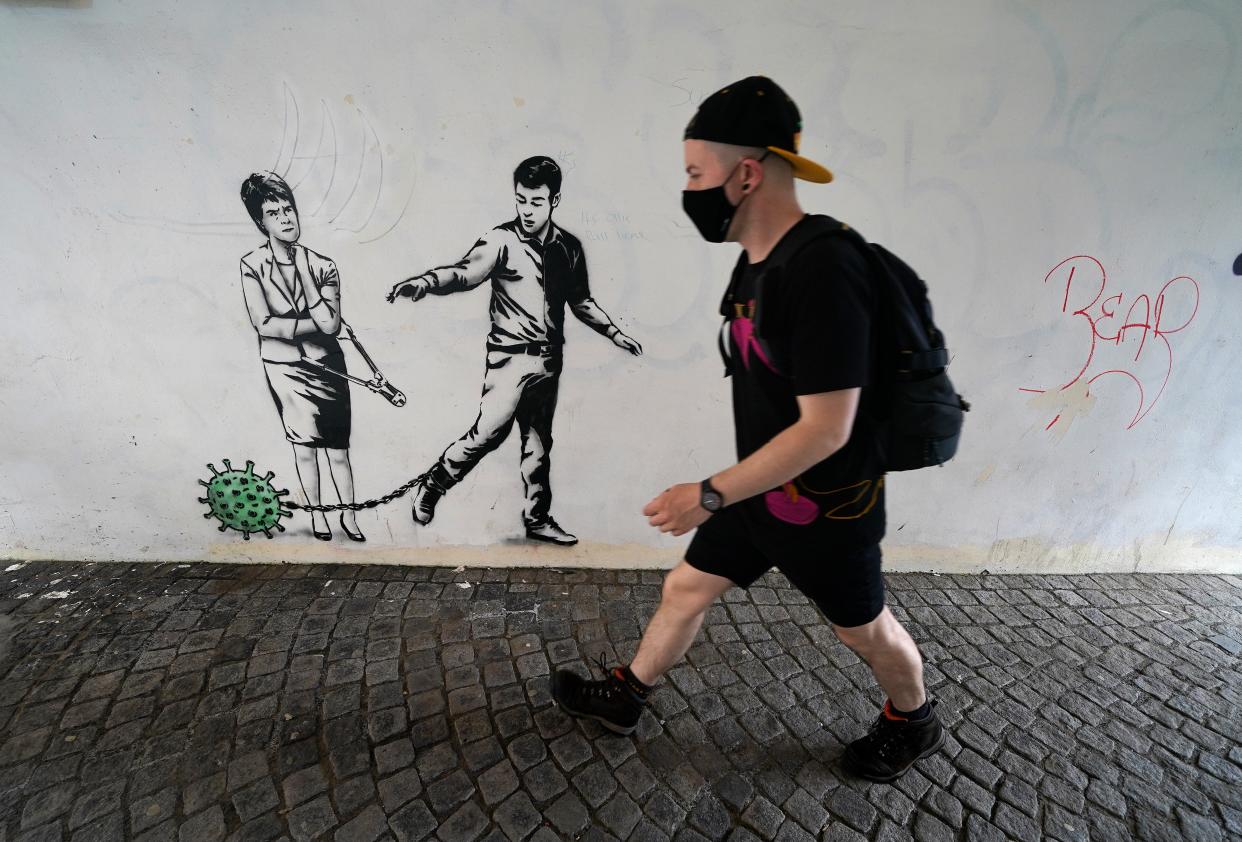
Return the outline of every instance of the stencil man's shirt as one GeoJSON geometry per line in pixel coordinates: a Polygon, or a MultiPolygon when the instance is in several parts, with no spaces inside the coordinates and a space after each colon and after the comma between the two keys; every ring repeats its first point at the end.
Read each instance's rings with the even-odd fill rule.
{"type": "Polygon", "coordinates": [[[576,237],[551,223],[544,241],[527,236],[516,219],[500,225],[484,234],[461,260],[453,264],[433,269],[423,275],[432,294],[445,294],[470,289],[490,280],[492,288],[490,311],[492,327],[487,340],[488,347],[497,350],[516,350],[528,344],[546,344],[555,350],[563,344],[564,308],[568,304],[577,318],[601,334],[606,334],[613,323],[590,296],[585,256],[580,242],[576,237]]]}

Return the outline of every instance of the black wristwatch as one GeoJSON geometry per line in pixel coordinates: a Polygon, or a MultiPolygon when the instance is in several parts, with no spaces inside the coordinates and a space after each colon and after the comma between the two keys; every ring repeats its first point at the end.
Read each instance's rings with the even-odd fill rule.
{"type": "Polygon", "coordinates": [[[709,478],[701,481],[700,505],[709,512],[714,513],[720,511],[724,506],[724,502],[723,495],[713,487],[709,478]]]}

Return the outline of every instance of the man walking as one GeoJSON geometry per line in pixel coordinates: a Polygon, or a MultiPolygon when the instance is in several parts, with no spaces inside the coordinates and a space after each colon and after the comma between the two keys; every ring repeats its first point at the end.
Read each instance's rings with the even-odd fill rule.
{"type": "Polygon", "coordinates": [[[616,667],[601,681],[588,681],[564,669],[553,676],[553,697],[567,713],[595,719],[620,734],[634,731],[652,686],[690,648],[712,603],[732,586],[748,587],[774,565],[825,614],[838,638],[867,662],[888,698],[870,733],[847,746],[844,760],[855,773],[874,780],[891,781],[943,745],[944,732],[923,684],[921,655],[914,641],[885,606],[879,543],[885,531],[883,479],[867,387],[877,378],[877,299],[863,254],[845,237],[813,238],[767,278],[765,263],[781,241],[811,222],[798,204],[793,181],[830,182],[830,171],[798,155],[801,115],[786,93],[766,77],[749,77],[706,98],[684,133],[687,180],[683,208],[706,240],[739,242],[744,249],[726,294],[727,347],[739,463],[700,482],[674,485],[643,509],[653,527],[678,536],[698,528],[683,561],[666,576],[660,605],[648,626],[632,664],[616,667]],[[755,313],[762,308],[762,338],[756,334],[755,313]]]}
{"type": "Polygon", "coordinates": [[[579,239],[552,223],[552,212],[560,202],[561,170],[551,158],[537,155],[520,163],[513,174],[517,217],[485,233],[459,262],[433,269],[395,285],[388,296],[389,303],[404,297],[416,302],[428,294],[442,295],[468,290],[491,280],[491,330],[487,338],[487,357],[479,413],[471,429],[448,447],[415,490],[411,512],[417,524],[430,524],[438,501],[488,453],[504,442],[516,420],[521,435],[521,471],[525,492],[524,522],[529,539],[564,545],[576,544],[577,538],[560,527],[551,515],[550,458],[553,419],[562,364],[564,309],[567,303],[577,318],[631,354],[641,354],[641,345],[621,332],[590,295],[585,258],[579,239]]]}

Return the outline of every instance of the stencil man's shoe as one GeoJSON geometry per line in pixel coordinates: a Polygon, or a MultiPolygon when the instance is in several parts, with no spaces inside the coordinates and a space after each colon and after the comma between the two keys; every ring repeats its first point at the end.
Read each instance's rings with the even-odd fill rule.
{"type": "Polygon", "coordinates": [[[434,516],[436,505],[446,492],[449,485],[448,478],[441,467],[437,465],[431,469],[423,479],[416,485],[412,502],[412,516],[417,523],[424,526],[430,524],[434,516]]]}
{"type": "Polygon", "coordinates": [[[619,668],[607,670],[601,657],[596,662],[606,678],[594,681],[584,679],[576,673],[561,669],[556,670],[551,679],[552,698],[565,713],[575,717],[595,720],[614,733],[629,735],[635,731],[646,703],[630,688],[619,674],[619,668]]]}
{"type": "Polygon", "coordinates": [[[561,528],[554,519],[550,518],[540,524],[527,524],[526,531],[527,538],[535,540],[562,546],[570,546],[578,543],[577,537],[561,528]]]}
{"type": "Polygon", "coordinates": [[[879,782],[889,782],[901,776],[918,760],[932,755],[942,747],[945,741],[945,731],[935,710],[938,702],[933,699],[929,701],[932,709],[928,716],[919,720],[909,720],[894,714],[890,701],[886,700],[884,708],[866,736],[850,743],[844,752],[843,763],[848,770],[864,778],[879,782]]]}

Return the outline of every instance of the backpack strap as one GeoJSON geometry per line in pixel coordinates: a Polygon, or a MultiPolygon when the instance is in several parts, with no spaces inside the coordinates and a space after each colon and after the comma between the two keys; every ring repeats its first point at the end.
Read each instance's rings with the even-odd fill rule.
{"type": "MultiPolygon", "coordinates": [[[[765,261],[765,270],[756,281],[756,305],[758,309],[759,293],[764,280],[776,276],[787,263],[809,244],[826,236],[850,230],[847,226],[830,217],[819,215],[808,215],[787,233],[769,254],[765,261]]],[[[743,251],[734,267],[729,285],[719,307],[720,315],[727,318],[732,315],[737,289],[747,265],[746,255],[743,251]]]]}
{"type": "MultiPolygon", "coordinates": [[[[765,284],[777,280],[786,265],[810,244],[828,237],[851,233],[861,241],[861,236],[844,224],[826,215],[808,214],[781,239],[765,259],[763,272],[756,278],[754,291],[755,307],[753,318],[753,339],[757,342],[765,357],[780,369],[772,350],[763,337],[761,329],[765,284]]],[[[727,320],[734,316],[737,292],[747,264],[746,255],[744,251],[736,263],[727,289],[720,306],[719,314],[727,320]]],[[[725,360],[725,377],[732,373],[730,360],[725,351],[725,338],[723,332],[717,339],[722,356],[725,360]]]]}
{"type": "Polygon", "coordinates": [[[899,351],[900,356],[897,361],[899,366],[896,373],[903,374],[908,374],[914,371],[925,371],[947,367],[949,363],[949,354],[946,348],[940,347],[925,350],[913,351],[899,351]]]}
{"type": "Polygon", "coordinates": [[[768,255],[763,272],[755,279],[755,295],[754,334],[768,358],[773,359],[761,337],[761,328],[765,283],[778,279],[783,270],[801,251],[812,243],[830,236],[838,235],[851,229],[834,219],[824,215],[809,215],[782,238],[768,255]]]}

